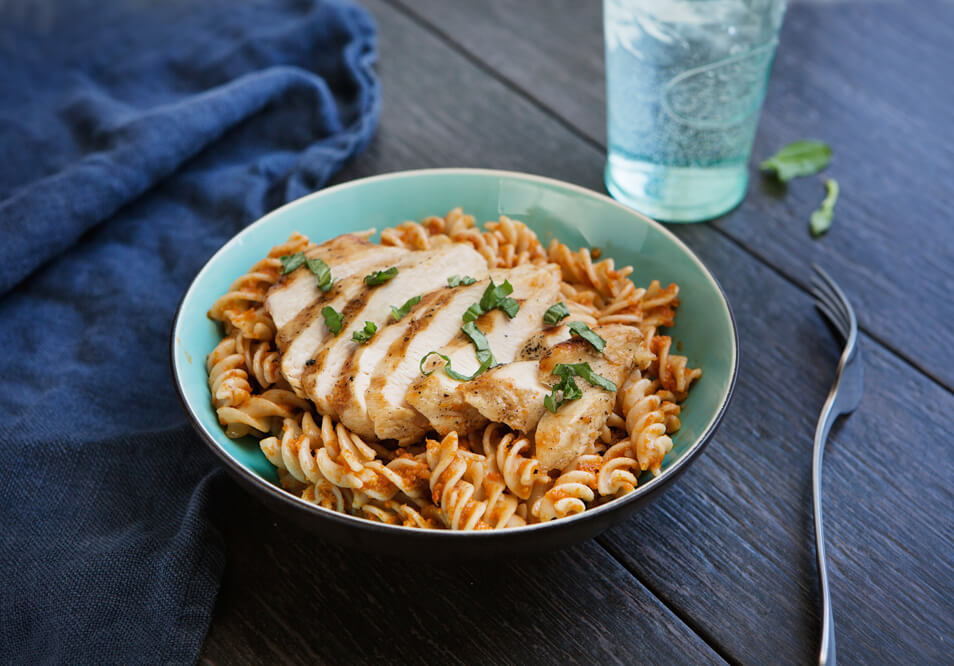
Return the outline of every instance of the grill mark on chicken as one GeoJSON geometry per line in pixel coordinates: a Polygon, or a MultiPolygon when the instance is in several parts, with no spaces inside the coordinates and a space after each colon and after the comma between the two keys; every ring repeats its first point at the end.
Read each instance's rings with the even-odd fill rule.
{"type": "Polygon", "coordinates": [[[463,314],[472,303],[478,300],[490,280],[482,280],[473,285],[459,287],[449,291],[449,297],[440,308],[436,308],[411,323],[403,336],[393,342],[373,373],[367,395],[367,403],[377,438],[410,441],[423,435],[429,428],[428,420],[407,403],[406,396],[407,389],[419,372],[420,359],[429,352],[442,348],[451,340],[463,336],[460,332],[463,314]]]}
{"type": "Polygon", "coordinates": [[[363,437],[376,438],[374,424],[368,412],[367,393],[375,369],[388,352],[395,340],[408,339],[414,329],[423,326],[454,296],[451,288],[442,288],[425,295],[400,321],[390,323],[381,329],[367,345],[359,346],[346,362],[332,392],[330,401],[345,426],[363,437]]]}
{"type": "MultiPolygon", "coordinates": [[[[543,328],[543,314],[559,297],[560,270],[551,264],[539,265],[522,265],[515,268],[495,271],[494,281],[510,280],[514,287],[513,296],[521,306],[513,321],[497,309],[480,317],[476,323],[487,339],[496,361],[501,364],[512,362],[523,344],[530,336],[543,328]]],[[[442,372],[436,372],[429,376],[416,379],[407,392],[407,402],[427,417],[431,425],[438,433],[445,435],[452,430],[465,434],[485,424],[488,420],[465,400],[462,391],[463,384],[452,379],[442,372]]],[[[440,352],[451,358],[453,369],[463,374],[472,374],[479,366],[470,339],[461,334],[440,352]]]]}
{"type": "Polygon", "coordinates": [[[352,339],[352,333],[363,327],[365,321],[371,321],[380,328],[385,326],[390,315],[390,307],[401,303],[410,296],[429,293],[446,286],[447,277],[462,271],[483,277],[488,273],[485,259],[469,245],[453,244],[426,251],[416,252],[404,258],[395,277],[379,286],[365,289],[344,308],[341,332],[336,336],[327,338],[312,356],[315,363],[306,368],[301,378],[301,386],[307,396],[312,399],[322,413],[338,416],[329,398],[340,369],[358,346],[352,339]]]}
{"type": "MultiPolygon", "coordinates": [[[[321,259],[329,266],[333,280],[337,281],[381,263],[394,262],[407,253],[405,249],[378,245],[352,235],[345,235],[304,251],[309,259],[321,259]]],[[[270,288],[265,301],[266,308],[279,330],[286,326],[306,307],[316,299],[328,300],[324,293],[319,290],[315,277],[305,265],[288,274],[281,275],[276,283],[270,288]]]]}

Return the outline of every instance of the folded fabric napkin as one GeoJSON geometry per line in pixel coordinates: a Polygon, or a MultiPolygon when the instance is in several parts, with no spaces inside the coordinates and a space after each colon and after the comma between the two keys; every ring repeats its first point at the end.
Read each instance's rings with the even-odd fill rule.
{"type": "Polygon", "coordinates": [[[267,211],[319,187],[370,139],[378,117],[379,89],[374,73],[375,31],[369,15],[352,5],[335,1],[115,0],[0,0],[0,411],[0,630],[0,663],[141,663],[194,662],[206,632],[225,556],[209,510],[223,473],[188,426],[173,389],[168,360],[169,334],[176,303],[203,262],[235,232],[267,211]]]}

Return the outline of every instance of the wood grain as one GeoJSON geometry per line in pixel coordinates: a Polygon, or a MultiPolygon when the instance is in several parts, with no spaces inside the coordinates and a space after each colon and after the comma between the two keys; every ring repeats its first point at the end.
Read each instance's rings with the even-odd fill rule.
{"type": "MultiPolygon", "coordinates": [[[[707,224],[675,229],[721,279],[735,308],[742,335],[742,374],[733,406],[710,449],[662,500],[597,541],[535,560],[465,566],[410,565],[339,550],[274,519],[249,498],[236,497],[223,521],[231,562],[202,658],[210,662],[390,661],[517,663],[634,660],[692,662],[725,658],[740,663],[796,663],[812,661],[818,636],[809,501],[810,433],[834,371],[837,347],[802,289],[707,224]]],[[[846,663],[939,663],[951,652],[954,621],[949,610],[954,576],[951,509],[954,478],[950,459],[952,396],[876,341],[865,337],[866,393],[860,411],[835,428],[826,459],[826,506],[840,660],[846,663]]],[[[380,25],[384,103],[380,131],[367,152],[347,167],[338,181],[404,168],[465,165],[520,169],[599,188],[603,150],[493,73],[472,54],[463,55],[403,13],[376,0],[367,3],[380,25]]],[[[493,51],[476,20],[461,35],[493,51]]],[[[766,197],[756,188],[748,199],[766,197]]]]}
{"type": "MultiPolygon", "coordinates": [[[[839,179],[841,192],[832,229],[821,241],[810,238],[807,219],[825,195],[821,176],[791,182],[783,196],[753,169],[751,191],[742,206],[714,224],[756,256],[802,286],[807,285],[807,264],[814,260],[837,271],[839,280],[856,301],[864,329],[950,389],[954,389],[954,332],[950,329],[954,316],[954,245],[950,208],[954,200],[954,50],[954,5],[948,2],[925,2],[915,11],[903,3],[801,3],[791,3],[786,18],[753,153],[754,164],[792,140],[815,137],[831,142],[836,157],[825,175],[839,179]],[[908,343],[911,316],[918,321],[918,344],[908,343]]],[[[440,0],[392,1],[440,34],[595,146],[605,146],[604,86],[601,3],[565,0],[543,3],[497,0],[451,3],[440,0]]]]}
{"type": "Polygon", "coordinates": [[[532,560],[473,563],[423,563],[353,552],[327,543],[266,511],[256,500],[234,488],[224,532],[230,558],[201,662],[229,664],[337,664],[608,663],[672,663],[685,660],[698,664],[726,663],[594,541],[532,560]]]}
{"type": "MultiPolygon", "coordinates": [[[[810,511],[811,437],[817,415],[833,377],[839,348],[808,297],[724,239],[699,227],[683,235],[723,282],[734,308],[742,339],[740,382],[733,402],[715,441],[705,455],[667,495],[645,512],[599,539],[669,605],[685,612],[725,654],[744,663],[806,663],[817,657],[818,607],[810,511]]],[[[940,663],[949,649],[954,627],[948,601],[954,594],[954,534],[950,420],[954,397],[869,338],[864,338],[865,394],[858,411],[836,425],[824,459],[824,502],[840,663],[940,663]]]]}

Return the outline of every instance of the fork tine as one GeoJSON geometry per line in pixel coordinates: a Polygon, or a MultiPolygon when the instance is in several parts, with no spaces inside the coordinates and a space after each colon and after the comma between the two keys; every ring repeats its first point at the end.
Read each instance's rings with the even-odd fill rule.
{"type": "Polygon", "coordinates": [[[818,293],[822,294],[833,310],[842,313],[846,323],[850,322],[850,318],[845,301],[839,297],[833,289],[830,283],[826,282],[819,275],[814,275],[811,281],[812,285],[818,293]]]}
{"type": "Polygon", "coordinates": [[[837,326],[846,336],[850,328],[850,319],[844,311],[837,299],[823,291],[816,288],[812,288],[811,292],[816,301],[816,305],[825,306],[830,314],[830,317],[837,326]]]}
{"type": "Polygon", "coordinates": [[[847,326],[842,320],[839,315],[832,311],[828,305],[823,300],[816,300],[815,305],[825,316],[841,335],[845,339],[847,339],[849,334],[849,330],[847,326]]]}
{"type": "Polygon", "coordinates": [[[849,326],[849,331],[853,332],[857,331],[857,320],[854,312],[846,296],[834,280],[817,264],[813,264],[812,267],[816,274],[820,276],[837,297],[842,309],[846,314],[849,326]]]}

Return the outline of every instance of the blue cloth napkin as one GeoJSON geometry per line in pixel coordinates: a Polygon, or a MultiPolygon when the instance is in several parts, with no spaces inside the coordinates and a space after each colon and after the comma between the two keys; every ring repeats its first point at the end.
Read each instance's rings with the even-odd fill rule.
{"type": "Polygon", "coordinates": [[[225,555],[213,521],[223,473],[187,424],[170,379],[168,353],[170,326],[178,300],[203,262],[234,233],[270,209],[322,186],[344,161],[364,147],[375,128],[380,96],[372,65],[376,55],[374,24],[363,10],[343,2],[194,0],[9,0],[0,4],[0,452],[0,663],[143,663],[194,662],[207,628],[225,555]]]}

